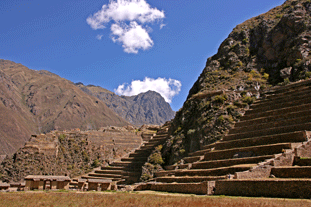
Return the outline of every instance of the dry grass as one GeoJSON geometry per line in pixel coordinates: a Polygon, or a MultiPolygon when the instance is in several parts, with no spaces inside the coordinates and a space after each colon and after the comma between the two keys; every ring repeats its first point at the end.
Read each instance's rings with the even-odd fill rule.
{"type": "Polygon", "coordinates": [[[142,193],[105,193],[91,192],[87,193],[69,192],[16,192],[14,193],[0,193],[0,206],[8,206],[12,207],[16,206],[20,207],[25,206],[38,207],[47,206],[51,207],[62,206],[70,206],[68,207],[79,206],[87,207],[96,206],[121,206],[119,207],[127,206],[135,207],[148,206],[152,207],[157,206],[161,207],[170,206],[211,206],[215,207],[219,206],[224,207],[228,207],[237,206],[241,207],[252,206],[259,206],[292,207],[290,206],[296,207],[311,206],[311,200],[294,199],[253,198],[216,196],[211,197],[205,196],[184,195],[176,194],[142,193]]]}

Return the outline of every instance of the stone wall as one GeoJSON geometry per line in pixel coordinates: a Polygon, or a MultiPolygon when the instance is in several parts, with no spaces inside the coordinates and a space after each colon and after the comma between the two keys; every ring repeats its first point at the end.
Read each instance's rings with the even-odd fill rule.
{"type": "Polygon", "coordinates": [[[311,143],[309,142],[308,142],[304,144],[300,147],[295,149],[295,155],[299,157],[311,157],[311,143]]]}
{"type": "MultiPolygon", "coordinates": [[[[285,152],[284,153],[275,155],[275,158],[266,160],[265,162],[260,163],[255,167],[250,170],[242,172],[236,172],[234,176],[235,179],[242,179],[263,178],[267,178],[270,176],[271,170],[272,167],[287,166],[291,166],[293,165],[295,156],[300,157],[311,157],[311,142],[310,140],[303,143],[297,144],[292,144],[292,149],[285,150],[285,152]]],[[[306,132],[308,136],[309,138],[310,136],[310,132],[306,132]]]]}
{"type": "Polygon", "coordinates": [[[173,185],[171,184],[166,184],[164,183],[155,185],[151,185],[150,190],[159,191],[163,191],[163,189],[165,189],[164,191],[169,192],[188,193],[193,193],[197,194],[206,195],[207,193],[208,185],[207,187],[207,182],[201,182],[203,183],[191,184],[179,184],[177,183],[173,185]]]}
{"type": "Polygon", "coordinates": [[[308,179],[292,180],[286,179],[281,180],[233,180],[227,181],[223,180],[219,181],[216,181],[215,190],[215,195],[243,196],[264,197],[272,197],[295,198],[311,198],[311,181],[308,179]]]}

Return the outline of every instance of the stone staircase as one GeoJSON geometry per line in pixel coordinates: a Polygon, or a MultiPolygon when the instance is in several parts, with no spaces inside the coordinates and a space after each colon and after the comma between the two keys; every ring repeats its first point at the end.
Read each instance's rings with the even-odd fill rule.
{"type": "MultiPolygon", "coordinates": [[[[152,151],[157,146],[164,143],[167,138],[169,126],[169,122],[160,128],[156,133],[157,134],[151,133],[144,133],[143,138],[144,142],[140,147],[133,152],[127,156],[120,159],[122,160],[110,163],[109,166],[104,166],[99,169],[97,169],[90,173],[80,178],[85,179],[104,179],[111,180],[118,184],[130,184],[138,182],[140,178],[142,170],[142,166],[144,165],[152,151]]],[[[75,185],[78,180],[74,180],[75,185]]]]}
{"type": "Polygon", "coordinates": [[[311,157],[311,145],[309,141],[311,134],[311,96],[309,95],[311,91],[311,81],[307,80],[281,87],[276,87],[265,93],[265,97],[256,101],[235,126],[222,140],[212,144],[204,146],[202,150],[190,153],[188,157],[183,158],[184,164],[171,166],[167,166],[165,171],[161,171],[156,174],[155,182],[143,184],[136,189],[138,190],[150,190],[185,193],[252,196],[303,197],[311,198],[311,167],[307,166],[301,166],[303,162],[309,163],[305,160],[309,160],[298,157],[311,157]],[[301,195],[294,192],[299,192],[301,187],[302,190],[301,195]],[[292,166],[296,163],[301,163],[297,166],[292,166]]]}

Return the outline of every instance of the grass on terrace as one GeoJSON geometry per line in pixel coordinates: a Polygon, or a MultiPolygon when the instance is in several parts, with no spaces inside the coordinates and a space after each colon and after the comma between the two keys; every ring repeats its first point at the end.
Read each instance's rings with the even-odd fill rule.
{"type": "Polygon", "coordinates": [[[0,206],[19,207],[28,206],[35,207],[50,206],[48,207],[67,206],[71,207],[78,206],[88,207],[97,206],[140,207],[146,206],[151,207],[181,206],[190,207],[198,206],[229,207],[241,207],[252,206],[250,207],[258,206],[262,207],[266,206],[285,207],[298,207],[311,206],[311,200],[295,199],[283,199],[261,198],[230,197],[222,196],[201,196],[177,194],[145,192],[141,193],[120,193],[98,192],[78,193],[80,192],[42,192],[37,191],[33,192],[24,192],[4,193],[0,193],[0,206]]]}

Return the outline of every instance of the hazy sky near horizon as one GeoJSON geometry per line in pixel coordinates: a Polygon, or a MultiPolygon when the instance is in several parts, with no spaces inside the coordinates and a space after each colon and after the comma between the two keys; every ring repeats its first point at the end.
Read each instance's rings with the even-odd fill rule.
{"type": "Polygon", "coordinates": [[[190,89],[204,68],[207,58],[215,54],[220,44],[229,34],[235,26],[250,18],[268,11],[274,7],[282,4],[286,0],[190,0],[55,0],[51,1],[39,0],[0,0],[0,58],[20,63],[32,69],[50,71],[73,82],[80,82],[100,86],[121,95],[132,95],[149,90],[155,90],[161,94],[176,112],[182,106],[190,89]]]}

